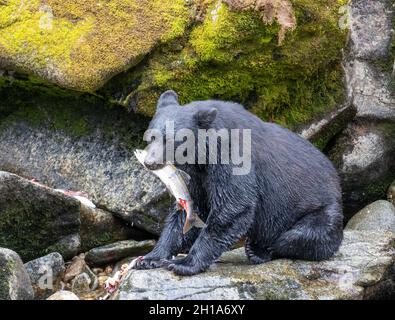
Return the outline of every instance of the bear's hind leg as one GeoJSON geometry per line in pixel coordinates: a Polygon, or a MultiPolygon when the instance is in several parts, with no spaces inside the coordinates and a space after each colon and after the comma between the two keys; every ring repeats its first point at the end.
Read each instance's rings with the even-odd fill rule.
{"type": "Polygon", "coordinates": [[[248,238],[246,239],[245,248],[245,252],[249,260],[252,264],[261,264],[269,261],[272,259],[272,255],[268,247],[263,246],[258,243],[254,242],[252,238],[248,238]]]}
{"type": "Polygon", "coordinates": [[[325,207],[322,211],[309,214],[300,219],[292,228],[280,235],[271,247],[272,253],[275,258],[285,258],[309,260],[317,261],[326,259],[332,256],[338,249],[341,243],[343,236],[343,218],[340,207],[336,205],[325,207]]]}

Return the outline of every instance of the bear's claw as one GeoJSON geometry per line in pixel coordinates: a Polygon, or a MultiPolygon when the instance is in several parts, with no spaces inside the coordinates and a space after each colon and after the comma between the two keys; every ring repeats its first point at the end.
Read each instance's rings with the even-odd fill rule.
{"type": "Polygon", "coordinates": [[[178,275],[183,276],[189,276],[197,274],[203,271],[198,268],[199,267],[194,266],[190,266],[182,264],[176,264],[172,263],[168,265],[167,264],[167,269],[173,272],[178,275]]]}
{"type": "Polygon", "coordinates": [[[158,268],[162,267],[163,263],[163,260],[159,259],[151,258],[141,257],[137,260],[136,260],[132,268],[134,269],[141,270],[158,268]]]}

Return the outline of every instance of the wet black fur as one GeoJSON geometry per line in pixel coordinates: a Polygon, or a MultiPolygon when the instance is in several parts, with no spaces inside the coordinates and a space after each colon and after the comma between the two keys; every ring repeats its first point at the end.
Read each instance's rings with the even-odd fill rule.
{"type": "Polygon", "coordinates": [[[185,216],[175,208],[168,216],[165,227],[155,248],[135,266],[139,269],[146,269],[164,266],[180,275],[191,275],[207,270],[212,263],[243,236],[247,236],[245,251],[251,263],[258,264],[277,258],[320,260],[330,258],[337,250],[342,240],[343,219],[339,178],[331,162],[316,148],[309,142],[281,126],[271,123],[265,123],[238,104],[219,101],[197,101],[184,106],[179,106],[177,96],[174,91],[165,91],[159,100],[156,114],[149,127],[163,130],[166,118],[176,122],[175,129],[206,127],[218,129],[247,128],[252,130],[252,167],[249,175],[232,175],[232,165],[184,165],[179,167],[189,173],[192,179],[189,188],[200,217],[206,222],[207,227],[203,229],[194,228],[184,236],[182,232],[185,216]],[[189,252],[185,258],[180,260],[171,260],[173,256],[181,252],[189,252]]]}

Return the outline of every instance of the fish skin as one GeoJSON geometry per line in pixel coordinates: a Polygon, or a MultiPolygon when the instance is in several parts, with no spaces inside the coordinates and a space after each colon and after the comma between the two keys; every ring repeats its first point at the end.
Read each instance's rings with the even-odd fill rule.
{"type": "Polygon", "coordinates": [[[187,233],[192,227],[201,228],[205,227],[206,225],[193,210],[193,201],[189,193],[185,180],[189,180],[191,178],[186,173],[178,169],[172,164],[166,164],[163,168],[156,170],[150,170],[144,166],[144,160],[147,154],[146,150],[136,149],[134,153],[138,161],[148,170],[153,173],[163,182],[170,193],[175,197],[178,204],[180,206],[185,210],[186,214],[186,220],[183,229],[183,234],[187,233]]]}

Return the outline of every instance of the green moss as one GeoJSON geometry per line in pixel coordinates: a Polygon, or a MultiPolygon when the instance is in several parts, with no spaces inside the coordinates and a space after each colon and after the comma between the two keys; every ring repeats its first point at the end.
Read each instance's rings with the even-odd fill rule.
{"type": "Polygon", "coordinates": [[[0,256],[0,300],[8,299],[10,298],[9,293],[10,288],[9,285],[9,277],[11,276],[12,272],[11,272],[13,265],[12,266],[13,261],[9,260],[5,260],[4,258],[0,256]]]}
{"type": "Polygon", "coordinates": [[[109,232],[103,232],[101,233],[96,233],[95,235],[91,234],[81,234],[81,238],[82,250],[85,251],[101,246],[109,244],[114,242],[115,241],[120,240],[118,239],[114,239],[113,235],[109,232]]]}
{"type": "Polygon", "coordinates": [[[110,1],[82,0],[74,1],[49,0],[44,2],[37,0],[25,1],[9,0],[0,2],[0,57],[4,64],[16,70],[35,75],[62,86],[83,91],[92,91],[99,87],[108,79],[136,63],[158,43],[169,41],[183,34],[190,21],[190,9],[183,0],[144,0],[134,1],[116,0],[110,1]]]}
{"type": "Polygon", "coordinates": [[[24,121],[35,127],[42,127],[63,132],[74,139],[87,138],[92,135],[102,135],[103,140],[111,144],[116,143],[119,147],[131,150],[143,144],[142,136],[148,125],[149,119],[143,116],[133,114],[118,106],[113,105],[94,95],[63,89],[53,86],[46,86],[29,78],[24,80],[15,80],[0,88],[0,131],[15,123],[24,121]]]}
{"type": "Polygon", "coordinates": [[[362,187],[362,192],[365,194],[367,199],[375,199],[373,200],[382,199],[386,199],[387,191],[392,182],[395,177],[395,175],[393,175],[381,182],[377,181],[374,182],[369,184],[363,188],[362,187]]]}
{"type": "MultiPolygon", "coordinates": [[[[0,210],[0,247],[10,248],[18,253],[24,261],[30,260],[46,254],[46,248],[51,245],[54,240],[61,235],[73,231],[78,231],[74,225],[66,226],[62,226],[62,230],[56,230],[56,224],[57,214],[61,215],[59,211],[55,211],[47,205],[41,203],[42,199],[37,194],[32,187],[26,187],[31,189],[32,199],[22,199],[16,194],[14,201],[7,202],[3,201],[0,210]]],[[[70,205],[63,210],[73,210],[70,205]]],[[[74,211],[78,210],[74,207],[74,211]]]]}
{"type": "Polygon", "coordinates": [[[206,16],[203,22],[194,26],[189,34],[157,49],[142,65],[112,82],[101,91],[104,95],[116,97],[117,102],[137,108],[140,113],[153,116],[157,99],[162,91],[172,88],[179,94],[181,103],[210,98],[239,101],[244,104],[262,119],[277,122],[294,129],[299,125],[319,117],[323,113],[334,109],[343,98],[343,74],[340,64],[340,51],[344,45],[346,33],[338,27],[338,8],[346,1],[322,0],[318,1],[304,0],[292,1],[298,27],[293,31],[288,31],[282,44],[278,44],[280,27],[277,23],[265,24],[259,12],[253,11],[233,12],[226,5],[207,0],[206,16]]]}

